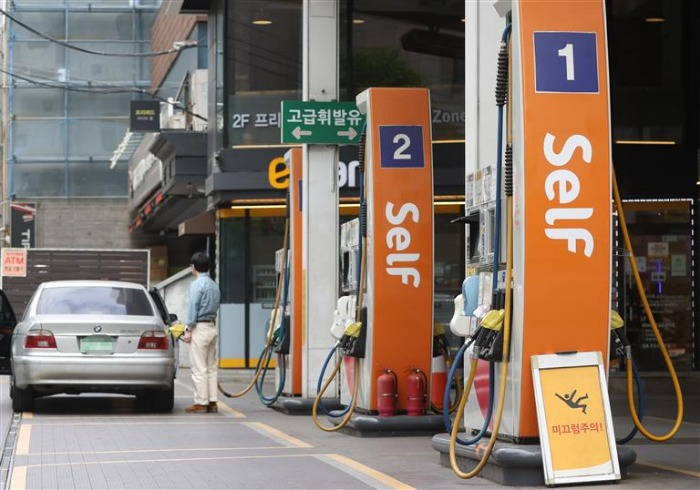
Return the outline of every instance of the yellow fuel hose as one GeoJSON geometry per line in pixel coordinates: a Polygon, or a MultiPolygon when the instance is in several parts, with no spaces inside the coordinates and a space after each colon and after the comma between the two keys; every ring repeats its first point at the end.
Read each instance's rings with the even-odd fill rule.
{"type": "MultiPolygon", "coordinates": [[[[278,311],[280,302],[281,292],[284,282],[285,277],[288,272],[286,259],[289,246],[289,235],[290,221],[287,217],[285,221],[285,226],[283,244],[283,251],[282,270],[279,276],[278,281],[273,311],[275,315],[271,320],[267,335],[266,343],[262,353],[260,359],[267,359],[267,353],[272,347],[274,336],[273,328],[278,319],[277,315],[281,316],[283,321],[284,315],[284,311],[278,311]]],[[[255,385],[263,370],[267,369],[269,364],[269,358],[266,362],[260,362],[257,366],[253,377],[249,384],[241,391],[236,393],[231,393],[225,390],[220,381],[217,384],[220,393],[229,398],[238,398],[248,393],[255,385]]]]}
{"type": "MultiPolygon", "coordinates": [[[[460,401],[452,429],[449,446],[450,464],[456,475],[464,479],[472,478],[478,474],[487,463],[497,439],[504,408],[506,391],[510,337],[511,333],[511,301],[512,291],[510,286],[512,278],[512,197],[508,197],[507,214],[507,233],[506,272],[505,289],[506,293],[505,304],[505,312],[503,328],[503,360],[501,364],[501,377],[499,389],[499,399],[496,417],[489,440],[482,457],[475,467],[469,472],[462,472],[456,462],[456,441],[460,423],[468,395],[466,387],[460,401]]],[[[470,378],[476,370],[474,364],[470,373],[470,378]]]]}
{"type": "MultiPolygon", "coordinates": [[[[339,430],[346,426],[354,413],[357,401],[359,382],[359,359],[355,357],[354,362],[355,380],[351,404],[348,411],[337,425],[330,427],[323,426],[318,417],[317,410],[323,394],[332,381],[339,374],[343,359],[343,356],[339,356],[333,371],[316,396],[312,408],[312,418],[316,426],[320,429],[327,432],[334,432],[339,430]]],[[[358,294],[357,307],[355,315],[356,322],[361,321],[361,313],[362,309],[364,284],[366,270],[366,257],[367,247],[365,238],[362,242],[361,252],[360,275],[360,280],[358,284],[358,294]]]]}
{"type": "Polygon", "coordinates": [[[320,390],[315,399],[312,408],[312,417],[315,425],[320,429],[326,432],[334,432],[340,430],[350,421],[355,409],[359,390],[359,359],[355,358],[354,360],[355,368],[355,379],[352,400],[350,407],[348,411],[337,425],[330,427],[323,426],[320,422],[317,413],[319,404],[322,396],[332,381],[338,374],[342,365],[343,357],[341,356],[336,363],[333,371],[320,390]]]}
{"type": "Polygon", "coordinates": [[[626,365],[628,400],[629,410],[635,425],[642,434],[649,439],[656,442],[663,442],[672,438],[679,430],[682,422],[684,408],[682,392],[676,372],[658,327],[653,316],[641,279],[634,255],[626,223],[618,186],[614,170],[612,171],[614,199],[625,245],[629,253],[629,260],[637,288],[643,303],[644,308],[672,381],[677,401],[677,414],[674,426],[668,433],[660,436],[650,433],[643,425],[638,416],[634,401],[634,394],[633,371],[631,359],[627,360],[626,365]]]}

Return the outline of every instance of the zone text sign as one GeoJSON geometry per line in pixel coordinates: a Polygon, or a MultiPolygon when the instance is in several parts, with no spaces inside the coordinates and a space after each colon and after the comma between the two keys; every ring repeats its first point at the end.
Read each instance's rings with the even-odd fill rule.
{"type": "Polygon", "coordinates": [[[360,112],[354,102],[326,102],[304,101],[282,101],[282,110],[281,143],[286,144],[358,144],[365,118],[360,112]]]}

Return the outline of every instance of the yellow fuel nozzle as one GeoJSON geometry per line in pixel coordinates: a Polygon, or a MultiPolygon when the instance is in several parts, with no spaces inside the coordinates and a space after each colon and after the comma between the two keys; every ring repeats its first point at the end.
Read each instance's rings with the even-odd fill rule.
{"type": "Polygon", "coordinates": [[[184,323],[176,322],[178,323],[174,323],[168,327],[167,331],[173,335],[175,339],[180,339],[180,338],[184,333],[186,327],[184,323]]]}
{"type": "Polygon", "coordinates": [[[617,311],[611,309],[610,328],[613,330],[619,329],[625,325],[624,321],[617,311]]]}
{"type": "Polygon", "coordinates": [[[355,337],[355,338],[359,337],[362,325],[362,323],[360,322],[356,322],[347,326],[343,334],[349,337],[355,337]]]}
{"type": "Polygon", "coordinates": [[[623,327],[626,324],[617,311],[611,309],[610,324],[610,328],[619,342],[619,344],[616,348],[618,355],[623,356],[628,360],[632,359],[631,345],[625,334],[623,327]]]}
{"type": "Polygon", "coordinates": [[[501,330],[504,320],[505,310],[501,309],[502,310],[491,310],[485,315],[481,321],[481,326],[490,330],[496,331],[497,332],[501,330]]]}

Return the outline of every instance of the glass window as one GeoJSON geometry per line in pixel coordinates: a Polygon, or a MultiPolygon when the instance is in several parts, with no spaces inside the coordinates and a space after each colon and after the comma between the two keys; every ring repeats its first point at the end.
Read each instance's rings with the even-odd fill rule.
{"type": "MultiPolygon", "coordinates": [[[[65,37],[65,17],[64,12],[23,12],[12,12],[11,15],[25,24],[49,37],[63,40],[65,37]]],[[[19,39],[40,39],[40,37],[21,27],[13,27],[13,32],[15,32],[19,39]]]]}
{"type": "Polygon", "coordinates": [[[48,118],[59,117],[63,117],[65,109],[64,98],[64,91],[60,89],[51,89],[26,87],[28,88],[17,88],[14,92],[14,115],[19,118],[26,117],[43,117],[48,118]]]}
{"type": "Polygon", "coordinates": [[[17,198],[45,196],[47,197],[56,196],[65,196],[64,184],[65,180],[65,164],[61,163],[49,163],[35,164],[15,164],[13,168],[14,185],[13,190],[17,198]]]}
{"type": "MultiPolygon", "coordinates": [[[[689,202],[638,202],[624,204],[625,214],[637,266],[654,319],[661,332],[675,367],[679,370],[688,370],[692,369],[693,345],[692,340],[694,300],[692,293],[694,252],[692,248],[691,221],[691,207],[689,202]]],[[[621,315],[626,322],[626,334],[632,345],[634,359],[642,371],[656,371],[665,370],[664,363],[643,304],[642,299],[638,292],[629,259],[626,255],[618,258],[618,296],[617,301],[621,315]]],[[[624,244],[619,244],[617,249],[624,250],[624,244]]]]}
{"type": "Polygon", "coordinates": [[[126,196],[128,185],[128,170],[126,166],[110,169],[110,164],[109,160],[105,160],[86,163],[68,163],[68,187],[67,192],[69,196],[86,197],[110,196],[117,197],[126,196]]]}
{"type": "Polygon", "coordinates": [[[371,0],[353,0],[353,11],[348,15],[344,0],[341,4],[341,97],[345,100],[354,100],[356,95],[369,87],[426,87],[430,89],[433,124],[433,139],[464,139],[464,81],[465,75],[464,52],[464,2],[426,2],[420,5],[401,3],[380,6],[371,0]]]}
{"type": "Polygon", "coordinates": [[[683,15],[685,2],[646,2],[639,0],[617,2],[609,0],[607,4],[607,14],[609,45],[615,49],[609,49],[609,62],[611,93],[611,110],[614,115],[612,133],[613,141],[672,141],[678,144],[683,142],[683,126],[685,110],[683,87],[684,67],[683,61],[684,45],[683,15]]]}
{"type": "Polygon", "coordinates": [[[59,69],[65,68],[65,48],[49,41],[18,41],[13,44],[13,55],[12,59],[13,67],[12,71],[17,70],[17,73],[32,79],[46,79],[47,83],[59,81],[59,77],[63,72],[59,73],[59,69]]]}
{"type": "Polygon", "coordinates": [[[140,289],[116,287],[53,287],[44,289],[38,299],[37,308],[37,314],[93,315],[94,314],[132,316],[154,316],[154,311],[148,299],[145,291],[140,289]]]}
{"type": "MultiPolygon", "coordinates": [[[[133,57],[103,56],[72,50],[68,51],[68,60],[70,68],[70,81],[122,82],[130,82],[138,78],[141,60],[133,57]]],[[[133,53],[135,44],[128,42],[72,42],[73,45],[96,52],[123,53],[133,53]]]]}
{"type": "Polygon", "coordinates": [[[128,122],[126,119],[122,120],[101,120],[97,119],[79,120],[76,119],[69,122],[68,131],[68,137],[69,143],[68,154],[72,157],[92,157],[95,159],[101,159],[109,161],[114,151],[123,139],[125,132],[128,127],[128,122]]]}
{"type": "Polygon", "coordinates": [[[275,269],[275,252],[283,247],[285,221],[284,217],[250,217],[250,262],[252,269],[252,275],[250,285],[253,292],[251,303],[259,303],[271,308],[275,302],[277,287],[277,273],[275,269]]]}
{"type": "Polygon", "coordinates": [[[220,241],[219,260],[220,268],[219,283],[221,291],[221,303],[246,303],[246,297],[245,286],[246,282],[245,273],[246,269],[245,224],[245,218],[225,218],[220,220],[220,241]]]}
{"type": "Polygon", "coordinates": [[[227,15],[227,40],[225,65],[228,95],[228,121],[225,121],[230,145],[279,143],[280,125],[279,115],[281,100],[299,100],[301,93],[301,23],[302,0],[293,0],[282,2],[262,1],[229,3],[227,15]],[[252,22],[266,20],[271,24],[261,25],[252,22]]]}
{"type": "Polygon", "coordinates": [[[72,117],[93,117],[97,116],[106,117],[118,117],[123,118],[128,110],[130,101],[135,98],[133,94],[127,93],[93,93],[72,91],[68,93],[68,110],[72,117]]]}
{"type": "Polygon", "coordinates": [[[57,158],[62,157],[65,152],[65,127],[63,119],[49,120],[21,120],[17,119],[12,122],[12,153],[19,161],[23,158],[42,157],[46,157],[57,158]],[[42,137],[37,137],[37,135],[42,135],[42,137]]]}
{"type": "Polygon", "coordinates": [[[95,11],[91,12],[72,12],[69,16],[69,42],[73,42],[79,40],[95,40],[116,39],[127,40],[133,38],[133,18],[130,12],[120,13],[110,13],[95,11]]]}

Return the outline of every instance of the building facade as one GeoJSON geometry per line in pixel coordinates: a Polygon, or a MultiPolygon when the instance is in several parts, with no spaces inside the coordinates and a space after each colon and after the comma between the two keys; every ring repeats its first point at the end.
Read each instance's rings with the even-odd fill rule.
{"type": "Polygon", "coordinates": [[[111,168],[110,159],[128,128],[128,102],[150,88],[150,58],[143,54],[151,52],[151,28],[161,2],[156,0],[91,2],[71,0],[37,1],[3,1],[4,19],[3,79],[4,83],[3,140],[3,215],[6,226],[10,223],[10,203],[33,203],[36,208],[36,236],[32,246],[74,248],[128,248],[133,245],[128,232],[127,201],[128,168],[124,161],[111,168]]]}

